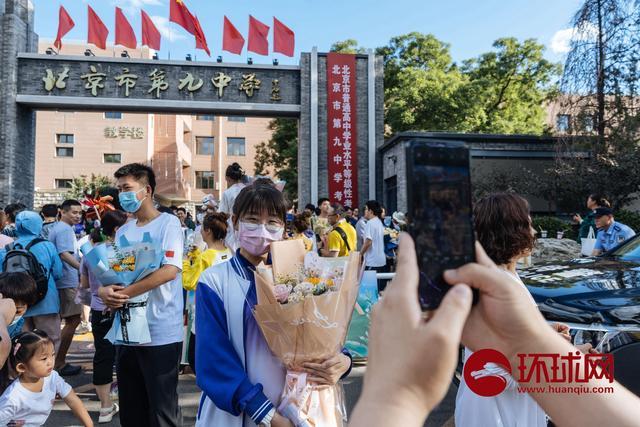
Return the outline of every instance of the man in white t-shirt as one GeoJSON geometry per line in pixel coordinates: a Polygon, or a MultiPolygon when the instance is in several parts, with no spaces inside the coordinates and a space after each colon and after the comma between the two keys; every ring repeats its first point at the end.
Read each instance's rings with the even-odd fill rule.
{"type": "Polygon", "coordinates": [[[152,200],[156,185],[154,172],[150,167],[140,164],[129,164],[118,169],[114,175],[117,180],[120,204],[124,210],[134,215],[135,219],[125,224],[116,233],[116,242],[123,236],[132,243],[141,241],[145,233],[149,233],[152,240],[162,245],[165,257],[161,268],[140,281],[126,287],[116,286],[106,286],[100,289],[99,295],[107,306],[113,309],[125,308],[129,299],[148,292],[147,311],[151,342],[144,345],[118,345],[116,366],[120,406],[120,419],[123,426],[179,426],[178,385],[178,371],[183,335],[183,305],[181,272],[184,238],[178,217],[157,211],[152,200]]]}
{"type": "MultiPolygon", "coordinates": [[[[364,230],[363,237],[364,242],[361,251],[364,258],[364,263],[367,270],[373,270],[377,272],[384,272],[386,269],[386,256],[384,250],[384,226],[380,218],[382,214],[382,208],[377,201],[368,201],[365,206],[364,215],[367,220],[364,230]]],[[[380,291],[384,290],[385,281],[378,280],[378,286],[380,291]]]]}

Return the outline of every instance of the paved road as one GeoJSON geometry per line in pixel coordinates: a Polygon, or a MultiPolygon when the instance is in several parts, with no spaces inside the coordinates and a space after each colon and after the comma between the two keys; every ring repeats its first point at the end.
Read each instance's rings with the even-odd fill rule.
{"type": "MultiPolygon", "coordinates": [[[[97,421],[100,407],[97,397],[91,384],[93,347],[90,335],[77,336],[67,360],[73,364],[81,364],[84,368],[83,373],[74,377],[65,378],[73,387],[83,401],[97,425],[97,421]]],[[[184,426],[194,426],[200,397],[200,393],[195,383],[195,377],[189,374],[180,376],[179,388],[180,402],[184,426]]],[[[440,406],[434,411],[426,422],[424,427],[454,426],[451,420],[454,406],[456,389],[453,384],[447,396],[440,406]]],[[[361,391],[362,385],[362,378],[365,371],[365,367],[355,367],[351,376],[344,383],[348,412],[350,413],[361,391]]],[[[46,426],[58,427],[78,425],[78,422],[63,402],[57,402],[46,426]]],[[[119,426],[119,420],[116,416],[111,424],[100,424],[104,427],[119,426]]]]}

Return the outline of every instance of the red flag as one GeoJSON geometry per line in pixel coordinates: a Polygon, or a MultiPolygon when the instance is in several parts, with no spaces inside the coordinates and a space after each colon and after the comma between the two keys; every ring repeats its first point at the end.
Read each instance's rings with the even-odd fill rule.
{"type": "Polygon", "coordinates": [[[193,35],[197,34],[195,18],[191,13],[185,5],[183,0],[170,0],[170,22],[174,22],[182,27],[188,32],[193,35]]]}
{"type": "Polygon", "coordinates": [[[161,35],[151,19],[145,11],[141,9],[142,29],[142,45],[145,45],[152,49],[156,50],[160,50],[161,46],[161,35]]]}
{"type": "Polygon", "coordinates": [[[210,57],[211,55],[210,50],[209,50],[205,35],[200,24],[199,20],[196,15],[194,18],[195,27],[196,31],[195,35],[196,41],[196,48],[204,50],[210,57]]]}
{"type": "Polygon", "coordinates": [[[63,6],[60,6],[59,11],[59,22],[57,36],[55,40],[54,45],[59,51],[62,46],[62,38],[75,26],[74,22],[63,6]]]}
{"type": "Polygon", "coordinates": [[[116,28],[115,43],[117,45],[121,45],[134,50],[137,46],[137,39],[133,29],[130,24],[126,17],[120,8],[116,6],[116,13],[115,24],[116,28]]]}
{"type": "Polygon", "coordinates": [[[274,32],[273,34],[274,42],[274,46],[273,48],[274,52],[279,52],[289,57],[293,57],[295,48],[295,35],[293,31],[276,18],[274,16],[273,25],[274,32]]]}
{"type": "Polygon", "coordinates": [[[223,50],[236,54],[241,54],[245,41],[244,37],[241,34],[226,16],[224,18],[223,45],[223,50]]]}
{"type": "Polygon", "coordinates": [[[250,14],[249,25],[248,50],[256,53],[262,55],[268,55],[268,37],[269,27],[263,23],[254,18],[250,14]]]}
{"type": "Polygon", "coordinates": [[[109,33],[107,28],[92,8],[88,5],[88,42],[102,49],[106,49],[106,40],[109,33]]]}

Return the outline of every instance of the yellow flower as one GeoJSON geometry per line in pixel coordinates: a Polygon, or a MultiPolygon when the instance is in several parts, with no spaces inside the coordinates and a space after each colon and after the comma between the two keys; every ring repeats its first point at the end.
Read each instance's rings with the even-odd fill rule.
{"type": "Polygon", "coordinates": [[[311,277],[313,278],[308,278],[306,281],[314,285],[316,285],[320,283],[321,281],[321,279],[316,277],[311,277]]]}

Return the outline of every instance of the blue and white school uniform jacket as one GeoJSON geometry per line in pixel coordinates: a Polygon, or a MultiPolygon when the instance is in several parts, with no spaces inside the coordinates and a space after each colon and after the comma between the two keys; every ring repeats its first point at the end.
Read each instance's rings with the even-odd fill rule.
{"type": "Polygon", "coordinates": [[[207,427],[248,427],[257,425],[271,409],[278,405],[280,396],[284,386],[286,371],[281,362],[271,352],[251,312],[257,301],[253,272],[255,268],[237,252],[235,257],[229,262],[213,266],[204,271],[200,277],[196,292],[196,328],[197,332],[196,349],[197,370],[196,375],[197,384],[203,392],[200,404],[196,426],[207,427]]]}

